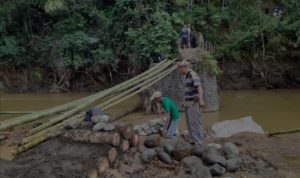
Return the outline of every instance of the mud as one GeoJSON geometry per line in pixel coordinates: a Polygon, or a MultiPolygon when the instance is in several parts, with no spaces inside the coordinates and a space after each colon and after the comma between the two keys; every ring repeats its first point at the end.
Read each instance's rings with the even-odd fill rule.
{"type": "Polygon", "coordinates": [[[53,178],[62,177],[66,178],[85,177],[87,176],[89,170],[93,168],[97,168],[97,160],[101,158],[106,156],[109,146],[104,145],[90,144],[84,144],[76,142],[73,142],[63,138],[53,138],[24,153],[17,157],[11,162],[1,160],[1,168],[0,177],[5,178],[18,177],[27,178],[42,177],[53,178]]]}
{"type": "MultiPolygon", "coordinates": [[[[96,144],[85,144],[72,141],[58,137],[51,139],[28,151],[18,156],[12,161],[1,160],[0,177],[6,178],[11,177],[20,177],[24,178],[35,177],[62,177],[67,178],[86,177],[90,169],[97,168],[97,160],[105,156],[109,148],[108,146],[96,144]]],[[[264,135],[249,133],[241,133],[225,139],[210,140],[206,140],[206,143],[220,143],[231,142],[236,144],[239,148],[242,161],[242,166],[236,173],[226,173],[225,176],[240,177],[267,178],[298,178],[300,175],[300,133],[268,137],[264,135]]],[[[132,148],[126,153],[119,155],[117,160],[106,173],[103,177],[143,177],[147,178],[158,177],[178,177],[182,178],[187,177],[179,163],[172,165],[167,165],[157,160],[155,160],[149,164],[143,164],[140,159],[140,154],[137,148],[132,148]]]]}

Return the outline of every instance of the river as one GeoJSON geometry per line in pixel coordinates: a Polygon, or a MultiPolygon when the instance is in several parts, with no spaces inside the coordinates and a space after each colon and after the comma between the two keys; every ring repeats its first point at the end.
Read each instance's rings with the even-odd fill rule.
{"type": "MultiPolygon", "coordinates": [[[[300,90],[250,90],[246,91],[225,91],[220,94],[220,111],[209,113],[203,113],[203,125],[206,126],[212,123],[230,119],[237,119],[246,116],[252,116],[256,122],[262,126],[265,131],[271,132],[285,129],[300,128],[300,90]]],[[[39,93],[37,94],[2,94],[0,101],[0,111],[36,111],[59,105],[88,95],[91,93],[56,93],[58,94],[50,93],[39,93]]],[[[112,116],[117,115],[137,105],[138,103],[138,97],[134,97],[108,110],[108,114],[112,116]]],[[[128,115],[121,120],[138,124],[150,119],[160,117],[156,115],[147,115],[141,112],[137,112],[128,115]]],[[[0,120],[5,120],[21,115],[19,114],[0,114],[0,120]]],[[[184,130],[185,126],[184,119],[181,119],[180,130],[184,130]]]]}

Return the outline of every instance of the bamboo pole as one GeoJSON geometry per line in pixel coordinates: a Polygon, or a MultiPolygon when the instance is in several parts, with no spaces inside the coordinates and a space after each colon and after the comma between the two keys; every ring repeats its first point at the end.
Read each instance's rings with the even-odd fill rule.
{"type": "Polygon", "coordinates": [[[167,75],[171,72],[175,70],[176,68],[176,66],[173,66],[173,67],[169,69],[163,74],[159,77],[147,85],[143,87],[137,91],[132,93],[131,94],[124,97],[119,100],[109,104],[108,105],[103,107],[103,111],[104,110],[117,104],[118,104],[123,101],[135,95],[141,91],[142,91],[148,88],[154,84],[158,81],[165,77],[167,75]]]}
{"type": "Polygon", "coordinates": [[[154,71],[162,65],[170,61],[166,60],[163,60],[159,65],[153,67],[139,75],[120,84],[113,87],[109,89],[104,90],[84,98],[73,101],[68,103],[38,112],[18,117],[4,121],[0,121],[0,130],[3,130],[8,128],[11,127],[23,124],[27,122],[28,122],[51,115],[68,110],[73,108],[77,105],[85,102],[85,101],[93,98],[102,92],[111,90],[112,88],[116,89],[121,88],[128,83],[132,82],[138,79],[136,78],[138,77],[142,77],[147,75],[154,71]]]}
{"type": "Polygon", "coordinates": [[[19,147],[17,149],[15,153],[18,154],[19,154],[33,147],[46,140],[50,137],[52,136],[50,134],[46,134],[44,135],[39,137],[26,144],[19,147]]]}
{"type": "MultiPolygon", "coordinates": [[[[56,130],[59,127],[65,126],[64,125],[67,121],[67,119],[65,122],[61,123],[60,124],[58,127],[50,127],[32,135],[26,136],[28,137],[23,138],[21,143],[22,145],[27,144],[27,143],[32,141],[33,140],[38,138],[46,134],[56,130]]],[[[84,114],[80,113],[82,114],[78,114],[68,119],[68,121],[73,120],[76,120],[83,117],[84,114]]]]}
{"type": "Polygon", "coordinates": [[[38,111],[0,111],[0,114],[31,114],[36,112],[38,111]]]}
{"type": "MultiPolygon", "coordinates": [[[[51,133],[62,127],[63,127],[64,122],[68,121],[66,120],[64,121],[59,123],[51,127],[44,130],[43,129],[43,134],[38,135],[40,136],[31,137],[34,139],[29,140],[31,141],[18,148],[17,152],[18,154],[31,148],[51,137],[52,134],[51,133]]],[[[172,67],[166,71],[156,79],[150,83],[143,87],[130,94],[123,98],[108,105],[104,108],[106,109],[119,103],[146,89],[154,84],[163,78],[171,72],[176,69],[176,66],[174,66],[172,67]]],[[[82,116],[80,119],[81,120],[83,120],[82,116]]]]}
{"type": "Polygon", "coordinates": [[[284,134],[288,134],[293,133],[300,132],[300,128],[295,128],[297,129],[283,130],[275,132],[270,133],[266,134],[270,137],[277,135],[284,134]]]}
{"type": "MultiPolygon", "coordinates": [[[[75,108],[63,114],[56,118],[52,119],[45,123],[41,125],[30,130],[29,133],[30,135],[38,132],[44,129],[61,121],[65,119],[66,118],[73,116],[72,115],[77,113],[85,109],[98,100],[108,95],[109,93],[109,91],[101,93],[97,96],[90,100],[85,103],[83,103],[75,108]]],[[[124,96],[132,91],[133,91],[139,88],[143,85],[143,83],[139,83],[137,86],[136,83],[131,84],[135,87],[128,89],[128,88],[133,86],[129,85],[128,87],[125,87],[126,91],[121,94],[121,96],[124,96]]],[[[155,73],[153,73],[144,77],[143,77],[141,81],[145,80],[143,79],[148,79],[154,76],[159,72],[165,69],[165,67],[167,67],[172,63],[167,63],[161,68],[156,70],[155,73]]],[[[105,101],[103,105],[111,102],[114,101],[110,99],[110,100],[105,101]]],[[[138,82],[141,80],[137,80],[138,82]]]]}

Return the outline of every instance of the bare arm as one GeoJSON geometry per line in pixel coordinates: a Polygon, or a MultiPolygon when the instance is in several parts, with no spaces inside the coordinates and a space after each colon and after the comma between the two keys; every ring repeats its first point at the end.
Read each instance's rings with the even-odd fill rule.
{"type": "Polygon", "coordinates": [[[203,90],[200,84],[197,88],[199,100],[199,104],[201,108],[205,108],[206,106],[206,105],[203,98],[203,90]]]}
{"type": "Polygon", "coordinates": [[[198,94],[199,100],[203,100],[203,90],[201,85],[197,87],[198,94]]]}

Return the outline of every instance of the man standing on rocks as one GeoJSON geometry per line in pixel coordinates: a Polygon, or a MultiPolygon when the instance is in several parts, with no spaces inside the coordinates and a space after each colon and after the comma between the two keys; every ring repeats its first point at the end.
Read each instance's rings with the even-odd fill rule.
{"type": "Polygon", "coordinates": [[[200,145],[204,144],[202,143],[204,136],[204,135],[201,124],[201,113],[200,108],[205,108],[205,103],[203,97],[203,90],[202,88],[200,79],[196,72],[195,72],[189,68],[189,63],[185,60],[178,63],[177,66],[180,73],[185,76],[185,94],[184,98],[183,105],[185,109],[186,119],[189,136],[190,142],[200,146],[200,145]]]}
{"type": "Polygon", "coordinates": [[[172,137],[176,135],[176,132],[180,118],[179,110],[178,109],[174,102],[170,99],[168,97],[162,96],[161,92],[157,91],[155,92],[154,92],[150,99],[151,101],[155,100],[154,101],[161,104],[161,106],[166,113],[170,113],[170,118],[166,121],[164,129],[164,132],[166,129],[167,133],[167,138],[174,138],[172,137]]]}

